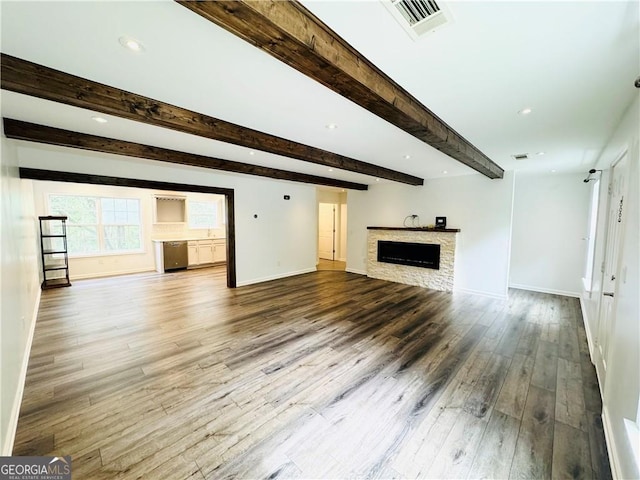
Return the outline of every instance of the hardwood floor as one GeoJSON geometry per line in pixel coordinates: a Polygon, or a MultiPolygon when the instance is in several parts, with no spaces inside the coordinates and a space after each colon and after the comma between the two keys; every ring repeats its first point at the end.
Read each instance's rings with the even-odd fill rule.
{"type": "Polygon", "coordinates": [[[381,281],[339,271],[323,271],[236,289],[225,289],[224,268],[75,281],[72,287],[43,292],[13,455],[72,455],[74,479],[131,478],[159,479],[294,478],[611,478],[599,413],[602,408],[576,299],[513,290],[508,301],[440,292],[381,281]]]}
{"type": "Polygon", "coordinates": [[[337,260],[331,261],[333,260],[319,259],[317,266],[317,271],[324,271],[328,270],[341,271],[345,271],[346,267],[346,262],[337,260]]]}

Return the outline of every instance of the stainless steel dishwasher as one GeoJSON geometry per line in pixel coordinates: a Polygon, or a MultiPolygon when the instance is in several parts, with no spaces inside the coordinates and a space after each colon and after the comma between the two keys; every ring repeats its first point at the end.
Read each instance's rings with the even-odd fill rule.
{"type": "Polygon", "coordinates": [[[173,241],[171,242],[163,242],[163,249],[164,271],[176,270],[177,269],[187,268],[188,264],[188,241],[173,241]]]}

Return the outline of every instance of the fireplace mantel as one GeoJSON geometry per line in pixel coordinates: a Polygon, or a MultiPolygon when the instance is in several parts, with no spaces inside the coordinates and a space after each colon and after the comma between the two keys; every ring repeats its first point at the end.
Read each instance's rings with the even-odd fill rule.
{"type": "Polygon", "coordinates": [[[461,231],[460,229],[444,228],[439,228],[417,227],[390,227],[372,226],[368,226],[367,229],[370,230],[379,230],[402,231],[432,232],[457,233],[461,231]]]}

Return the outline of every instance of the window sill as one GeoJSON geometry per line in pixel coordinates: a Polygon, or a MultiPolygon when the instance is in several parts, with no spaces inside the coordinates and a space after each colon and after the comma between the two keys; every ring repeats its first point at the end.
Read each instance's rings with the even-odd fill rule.
{"type": "Polygon", "coordinates": [[[110,252],[103,252],[83,254],[69,254],[69,259],[82,259],[89,258],[110,257],[117,256],[134,255],[138,255],[147,254],[146,250],[142,249],[134,251],[110,252]]]}

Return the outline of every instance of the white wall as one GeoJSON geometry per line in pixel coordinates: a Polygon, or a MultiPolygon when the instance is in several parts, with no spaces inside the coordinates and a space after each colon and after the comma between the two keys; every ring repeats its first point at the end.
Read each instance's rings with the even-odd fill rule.
{"type": "Polygon", "coordinates": [[[583,273],[588,231],[588,213],[590,197],[590,187],[584,183],[585,173],[546,174],[517,173],[515,181],[510,286],[523,289],[579,297],[582,289],[581,277],[583,273]]]}
{"type": "Polygon", "coordinates": [[[506,172],[502,180],[491,180],[479,174],[429,180],[422,187],[397,184],[375,185],[365,192],[357,191],[348,192],[348,209],[349,213],[347,271],[366,274],[367,238],[366,226],[402,226],[406,215],[418,214],[422,225],[434,224],[436,216],[447,216],[447,227],[462,229],[458,235],[454,284],[455,290],[481,294],[503,298],[507,296],[514,178],[513,172],[506,172]]]}
{"type": "Polygon", "coordinates": [[[24,379],[39,300],[40,292],[38,269],[36,229],[32,198],[32,182],[18,179],[16,146],[5,138],[3,132],[0,132],[1,153],[0,160],[0,252],[0,455],[10,455],[12,448],[24,383],[24,379]]]}
{"type": "Polygon", "coordinates": [[[26,167],[169,182],[200,185],[235,189],[236,269],[238,286],[315,270],[316,260],[317,225],[316,188],[312,186],[248,176],[235,175],[194,167],[177,166],[141,159],[136,159],[56,147],[43,146],[24,142],[17,143],[20,166],[26,167]],[[284,200],[283,195],[290,195],[291,200],[284,200]]]}
{"type": "Polygon", "coordinates": [[[640,97],[637,96],[608,144],[600,156],[596,168],[607,170],[627,149],[629,157],[629,179],[627,197],[625,201],[625,228],[616,293],[615,320],[609,333],[609,357],[607,361],[606,379],[603,378],[602,361],[597,347],[598,312],[602,291],[602,275],[600,269],[604,256],[604,240],[607,222],[606,213],[608,171],[604,172],[600,200],[601,204],[597,235],[594,286],[591,292],[583,291],[582,300],[591,351],[601,382],[604,380],[603,403],[603,421],[614,472],[618,478],[640,478],[639,464],[640,460],[634,453],[634,442],[637,450],[637,440],[632,440],[629,436],[626,424],[630,424],[637,431],[637,427],[640,393],[640,239],[640,201],[638,192],[640,188],[640,150],[638,146],[638,137],[640,130],[640,97]]]}

